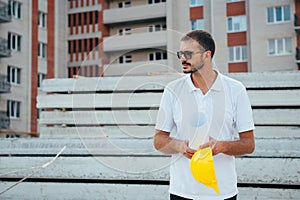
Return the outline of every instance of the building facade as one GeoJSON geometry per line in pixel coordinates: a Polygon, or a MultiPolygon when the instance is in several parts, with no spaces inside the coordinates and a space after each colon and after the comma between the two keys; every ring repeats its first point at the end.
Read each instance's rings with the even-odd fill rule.
{"type": "MultiPolygon", "coordinates": [[[[0,107],[0,129],[5,130],[9,129],[10,125],[10,118],[7,116],[5,103],[3,102],[0,107]]],[[[10,82],[7,80],[7,76],[5,72],[1,70],[0,77],[0,97],[2,100],[2,95],[6,93],[10,93],[11,89],[10,88],[10,82]]],[[[12,17],[8,14],[8,8],[6,4],[4,3],[0,2],[0,24],[10,23],[12,21],[12,17]]],[[[0,59],[8,58],[11,54],[11,50],[8,48],[7,44],[8,45],[6,37],[0,37],[0,59]]]]}
{"type": "Polygon", "coordinates": [[[222,72],[254,72],[267,71],[298,70],[300,63],[299,49],[300,45],[300,0],[145,0],[0,0],[0,73],[4,77],[2,83],[7,85],[0,92],[0,111],[4,113],[1,119],[7,124],[0,129],[10,129],[16,132],[38,133],[37,121],[39,112],[36,108],[36,100],[42,80],[46,78],[72,78],[78,76],[92,77],[107,76],[140,75],[151,75],[181,72],[181,66],[175,55],[179,48],[179,41],[183,34],[193,29],[203,29],[209,31],[215,39],[216,43],[215,65],[222,72]]]}
{"type": "MultiPolygon", "coordinates": [[[[1,127],[1,132],[6,133],[16,133],[13,135],[23,136],[27,134],[37,135],[38,131],[37,120],[39,116],[39,111],[36,107],[36,97],[40,91],[39,89],[43,79],[48,78],[59,77],[59,73],[63,73],[61,67],[66,67],[66,60],[65,46],[64,48],[65,38],[62,42],[60,37],[66,37],[64,32],[60,35],[60,28],[65,25],[58,23],[61,15],[65,16],[65,10],[63,6],[56,3],[60,1],[30,0],[11,0],[5,1],[1,0],[1,11],[0,36],[4,42],[1,49],[2,52],[10,52],[0,58],[0,73],[6,77],[6,81],[10,86],[10,92],[0,94],[1,109],[10,120],[10,126],[5,128],[1,127]],[[2,19],[6,14],[10,20],[3,21],[2,19]],[[55,66],[61,66],[56,69],[55,66]]],[[[10,134],[2,134],[3,138],[10,134]]]]}

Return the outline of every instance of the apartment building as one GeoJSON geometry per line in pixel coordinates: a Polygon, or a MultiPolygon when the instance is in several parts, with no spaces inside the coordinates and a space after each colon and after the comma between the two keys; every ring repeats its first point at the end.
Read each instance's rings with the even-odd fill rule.
{"type": "MultiPolygon", "coordinates": [[[[33,0],[9,0],[7,1],[1,0],[0,7],[0,38],[1,38],[0,74],[5,75],[5,81],[0,80],[10,85],[10,91],[6,93],[1,93],[0,99],[1,105],[0,110],[5,112],[5,116],[0,115],[2,122],[4,117],[8,117],[10,122],[10,126],[1,127],[1,132],[5,132],[9,129],[8,133],[15,133],[19,136],[24,136],[24,133],[30,133],[34,135],[38,133],[37,118],[38,120],[39,112],[36,107],[36,97],[40,91],[39,88],[43,79],[48,78],[59,77],[60,68],[54,70],[55,66],[66,67],[66,61],[60,60],[61,56],[66,57],[67,53],[65,51],[64,42],[59,43],[60,37],[65,37],[65,31],[61,35],[59,28],[62,24],[57,23],[61,14],[65,15],[65,8],[61,5],[55,3],[59,1],[33,0]]],[[[2,134],[3,138],[10,134],[2,134]]]]}
{"type": "Polygon", "coordinates": [[[68,20],[67,29],[67,39],[68,45],[67,49],[68,54],[67,63],[67,73],[68,77],[72,77],[75,75],[79,75],[91,77],[103,76],[103,70],[102,66],[103,58],[102,50],[98,46],[99,43],[102,43],[104,36],[108,35],[107,28],[104,26],[102,18],[103,14],[103,10],[106,6],[106,2],[101,0],[96,0],[74,1],[66,1],[67,5],[67,16],[68,20]]]}
{"type": "MultiPolygon", "coordinates": [[[[125,69],[126,65],[131,67],[141,65],[133,58],[143,59],[130,49],[131,41],[136,41],[140,44],[139,35],[146,43],[148,39],[153,43],[164,37],[166,41],[162,41],[154,48],[166,50],[168,56],[163,63],[155,62],[165,66],[169,69],[170,67],[178,70],[176,59],[174,53],[177,49],[172,46],[177,40],[168,36],[175,32],[179,32],[183,33],[191,29],[205,29],[212,33],[217,43],[217,50],[215,58],[215,62],[218,69],[225,72],[247,72],[264,71],[293,70],[297,69],[297,64],[295,60],[296,33],[294,29],[293,18],[298,2],[291,0],[254,1],[234,0],[221,1],[211,0],[195,0],[189,1],[190,6],[183,5],[185,1],[161,1],[137,1],[141,4],[139,4],[134,1],[123,1],[125,6],[119,6],[118,1],[109,1],[110,5],[108,9],[104,11],[104,22],[110,31],[110,35],[114,35],[114,40],[106,45],[105,40],[111,38],[104,38],[104,50],[111,58],[107,74],[123,74],[122,69],[128,72],[131,70],[125,69]],[[151,12],[151,18],[155,12],[159,11],[159,6],[164,13],[156,14],[157,26],[163,25],[165,30],[159,29],[161,36],[154,36],[156,40],[137,31],[132,31],[148,25],[148,33],[152,30],[146,22],[145,18],[151,20],[143,15],[132,20],[124,17],[125,13],[137,13],[141,9],[141,14],[150,15],[146,11],[151,12]],[[126,59],[120,59],[132,64],[124,64],[117,61],[113,55],[116,53],[118,58],[120,54],[120,51],[131,50],[124,55],[126,59]],[[120,35],[118,38],[116,34],[119,29],[128,30],[124,32],[127,36],[120,35]],[[152,3],[157,3],[157,8],[152,9],[152,3]],[[126,50],[121,46],[126,43],[126,50]],[[174,11],[176,16],[171,16],[174,11]],[[116,16],[112,13],[118,13],[116,16]],[[129,38],[136,38],[132,40],[129,38]]],[[[144,51],[144,61],[151,61],[150,52],[144,51]]],[[[165,70],[161,65],[154,71],[165,70]]],[[[137,53],[142,53],[139,49],[137,53]]],[[[155,68],[151,67],[150,71],[155,68]]]]}
{"type": "Polygon", "coordinates": [[[38,133],[37,121],[39,112],[36,108],[36,96],[40,92],[39,87],[43,79],[55,77],[60,78],[72,78],[78,76],[92,77],[107,76],[140,75],[151,75],[181,72],[181,67],[175,53],[179,50],[179,41],[183,34],[192,29],[203,29],[209,31],[215,39],[217,47],[214,62],[217,68],[222,72],[255,72],[266,71],[299,70],[300,62],[299,48],[300,44],[300,0],[145,0],[0,0],[0,72],[6,79],[7,89],[0,92],[1,111],[7,114],[0,118],[7,122],[10,118],[9,130],[38,133]]]}
{"type": "Polygon", "coordinates": [[[297,70],[298,66],[295,57],[297,53],[297,34],[294,22],[299,6],[299,1],[291,0],[270,0],[264,1],[232,0],[122,0],[84,1],[80,0],[68,1],[69,20],[71,25],[69,32],[69,50],[70,62],[68,66],[69,77],[78,74],[85,76],[103,75],[107,76],[156,74],[180,71],[180,64],[177,60],[175,52],[179,49],[178,42],[182,34],[192,29],[204,29],[212,33],[217,43],[217,52],[214,60],[218,69],[223,72],[244,72],[290,70],[297,70]],[[87,35],[79,30],[88,30],[86,20],[95,23],[99,38],[87,40],[86,37],[92,37],[91,33],[87,35]],[[94,14],[79,11],[90,7],[89,3],[98,5],[98,11],[94,14]],[[93,69],[86,67],[87,63],[92,63],[93,69]],[[93,57],[88,56],[91,49],[93,57]],[[97,17],[94,21],[88,20],[97,17]],[[81,39],[71,40],[75,37],[81,39]],[[94,66],[94,62],[99,64],[94,66]]]}
{"type": "MultiPolygon", "coordinates": [[[[1,103],[0,110],[0,129],[5,130],[9,129],[10,125],[10,119],[7,115],[5,104],[1,103]]],[[[0,73],[0,99],[2,102],[2,95],[6,93],[10,93],[10,83],[7,79],[7,75],[2,70],[0,73]]],[[[7,7],[5,3],[0,2],[0,24],[9,23],[11,22],[11,18],[12,18],[8,13],[7,7]]],[[[11,56],[11,52],[7,45],[7,39],[4,38],[6,37],[0,37],[0,60],[4,58],[11,56]]]]}

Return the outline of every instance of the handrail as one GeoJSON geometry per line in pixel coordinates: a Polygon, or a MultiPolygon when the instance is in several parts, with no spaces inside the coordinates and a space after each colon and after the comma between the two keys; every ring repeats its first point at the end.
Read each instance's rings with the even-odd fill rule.
{"type": "Polygon", "coordinates": [[[6,75],[0,74],[0,93],[9,92],[10,92],[11,85],[10,84],[7,80],[7,79],[6,75]]]}
{"type": "Polygon", "coordinates": [[[0,111],[0,129],[8,129],[10,125],[10,119],[11,118],[7,117],[7,115],[6,111],[0,111]]]}
{"type": "Polygon", "coordinates": [[[0,38],[0,57],[1,55],[6,57],[11,55],[11,51],[8,47],[8,41],[6,39],[2,38],[0,38]]]}

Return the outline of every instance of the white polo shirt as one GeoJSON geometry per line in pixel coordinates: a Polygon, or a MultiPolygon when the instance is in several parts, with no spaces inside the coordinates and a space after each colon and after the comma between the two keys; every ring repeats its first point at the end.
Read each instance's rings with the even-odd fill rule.
{"type": "MultiPolygon", "coordinates": [[[[210,136],[217,140],[226,141],[234,140],[234,132],[242,132],[254,129],[251,106],[249,100],[245,87],[239,82],[219,73],[216,80],[208,92],[204,96],[200,89],[196,88],[192,82],[190,73],[168,84],[165,89],[162,97],[157,118],[156,129],[168,132],[175,128],[176,132],[174,137],[181,140],[189,140],[191,145],[200,134],[202,135],[198,141],[197,146],[207,141],[210,136]]],[[[214,190],[196,181],[193,177],[190,171],[190,160],[180,153],[171,156],[170,171],[170,187],[169,192],[176,195],[191,199],[212,200],[226,199],[235,195],[238,193],[237,186],[237,178],[235,168],[235,157],[223,154],[219,154],[213,157],[214,161],[218,184],[220,191],[220,195],[217,195],[214,190]]]]}

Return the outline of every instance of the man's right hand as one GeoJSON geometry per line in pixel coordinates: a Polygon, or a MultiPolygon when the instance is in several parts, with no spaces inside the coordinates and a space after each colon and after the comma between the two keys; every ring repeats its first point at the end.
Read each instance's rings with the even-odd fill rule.
{"type": "Polygon", "coordinates": [[[184,156],[190,159],[191,159],[194,154],[196,151],[196,150],[189,148],[188,143],[189,145],[189,141],[187,140],[185,140],[181,142],[180,151],[184,156]]]}
{"type": "Polygon", "coordinates": [[[154,148],[165,154],[174,154],[181,153],[186,157],[190,159],[191,159],[196,150],[189,148],[188,143],[189,145],[189,141],[187,140],[180,140],[173,138],[170,137],[170,133],[168,132],[163,131],[159,130],[156,130],[156,133],[154,137],[154,148]]]}

